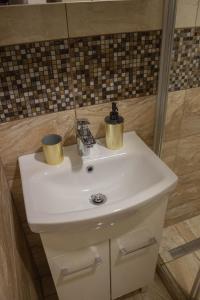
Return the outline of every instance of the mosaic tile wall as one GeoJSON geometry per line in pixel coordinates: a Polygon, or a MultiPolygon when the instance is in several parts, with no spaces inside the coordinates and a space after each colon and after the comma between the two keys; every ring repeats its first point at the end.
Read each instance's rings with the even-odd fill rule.
{"type": "Polygon", "coordinates": [[[97,104],[114,100],[121,100],[129,98],[151,95],[155,94],[157,89],[160,52],[161,38],[161,31],[150,31],[148,32],[126,33],[100,36],[76,39],[71,39],[71,61],[75,101],[79,106],[97,104]]]}
{"type": "Polygon", "coordinates": [[[54,112],[62,110],[74,108],[74,103],[72,93],[70,89],[70,76],[69,51],[68,42],[65,40],[60,40],[58,41],[49,41],[3,47],[0,48],[0,118],[1,122],[16,119],[34,116],[46,113],[54,112]]]}
{"type": "MultiPolygon", "coordinates": [[[[0,49],[0,122],[2,122],[70,109],[77,107],[102,103],[111,101],[156,94],[157,89],[161,40],[161,31],[147,31],[149,32],[126,33],[52,41],[40,42],[2,47],[0,49]]],[[[199,53],[200,45],[200,29],[189,28],[187,29],[177,29],[175,33],[174,45],[170,78],[170,91],[185,89],[200,86],[199,53]]]]}
{"type": "Polygon", "coordinates": [[[42,42],[4,47],[0,48],[0,121],[4,122],[16,119],[39,115],[46,113],[55,112],[68,109],[72,109],[76,106],[81,106],[101,103],[113,100],[129,98],[155,94],[157,87],[161,37],[160,31],[148,31],[150,32],[128,33],[79,38],[66,40],[42,42]]]}
{"type": "Polygon", "coordinates": [[[171,70],[170,79],[169,91],[173,91],[182,90],[190,88],[199,87],[200,85],[200,28],[189,28],[185,29],[175,29],[174,44],[172,56],[171,70]]]}

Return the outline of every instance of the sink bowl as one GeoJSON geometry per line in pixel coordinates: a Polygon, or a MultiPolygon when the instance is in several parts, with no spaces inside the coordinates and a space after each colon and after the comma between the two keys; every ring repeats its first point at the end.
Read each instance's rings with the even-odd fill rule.
{"type": "Polygon", "coordinates": [[[83,226],[95,226],[103,221],[123,218],[124,214],[131,213],[141,206],[161,198],[168,193],[175,187],[177,180],[176,176],[145,144],[134,132],[124,133],[124,147],[118,150],[110,150],[105,147],[103,139],[97,141],[89,157],[80,157],[77,152],[77,146],[73,145],[64,148],[64,160],[60,165],[54,166],[47,165],[44,161],[42,152],[19,157],[19,161],[27,219],[32,231],[41,233],[46,232],[79,228],[83,226]]]}

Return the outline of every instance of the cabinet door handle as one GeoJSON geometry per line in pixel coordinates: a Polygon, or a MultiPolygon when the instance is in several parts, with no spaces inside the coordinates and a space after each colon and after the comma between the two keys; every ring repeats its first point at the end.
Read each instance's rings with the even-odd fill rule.
{"type": "Polygon", "coordinates": [[[91,268],[95,268],[97,266],[101,263],[102,263],[102,258],[100,256],[96,256],[93,261],[92,263],[82,266],[80,266],[80,267],[76,269],[72,269],[65,267],[61,268],[61,276],[64,277],[80,272],[91,268]]]}
{"type": "Polygon", "coordinates": [[[157,244],[157,240],[154,238],[150,238],[148,242],[144,243],[144,244],[137,248],[135,248],[128,250],[126,248],[122,246],[120,246],[120,253],[122,256],[126,256],[127,255],[132,254],[140,250],[146,249],[147,248],[153,245],[157,244]]]}

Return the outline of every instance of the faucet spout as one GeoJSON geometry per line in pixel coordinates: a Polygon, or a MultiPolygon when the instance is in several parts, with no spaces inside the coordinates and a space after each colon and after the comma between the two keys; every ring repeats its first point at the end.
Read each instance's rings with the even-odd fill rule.
{"type": "Polygon", "coordinates": [[[87,156],[90,154],[90,150],[96,142],[90,130],[88,125],[90,124],[88,120],[84,119],[81,119],[77,120],[77,140],[78,150],[81,156],[87,156]]]}

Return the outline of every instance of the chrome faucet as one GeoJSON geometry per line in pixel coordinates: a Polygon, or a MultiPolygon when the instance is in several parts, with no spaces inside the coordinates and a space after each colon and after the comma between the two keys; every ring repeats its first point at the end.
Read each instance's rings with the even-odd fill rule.
{"type": "Polygon", "coordinates": [[[86,119],[78,119],[77,122],[77,142],[78,150],[81,156],[87,156],[90,154],[90,150],[96,142],[88,126],[90,124],[88,120],[86,119]]]}

